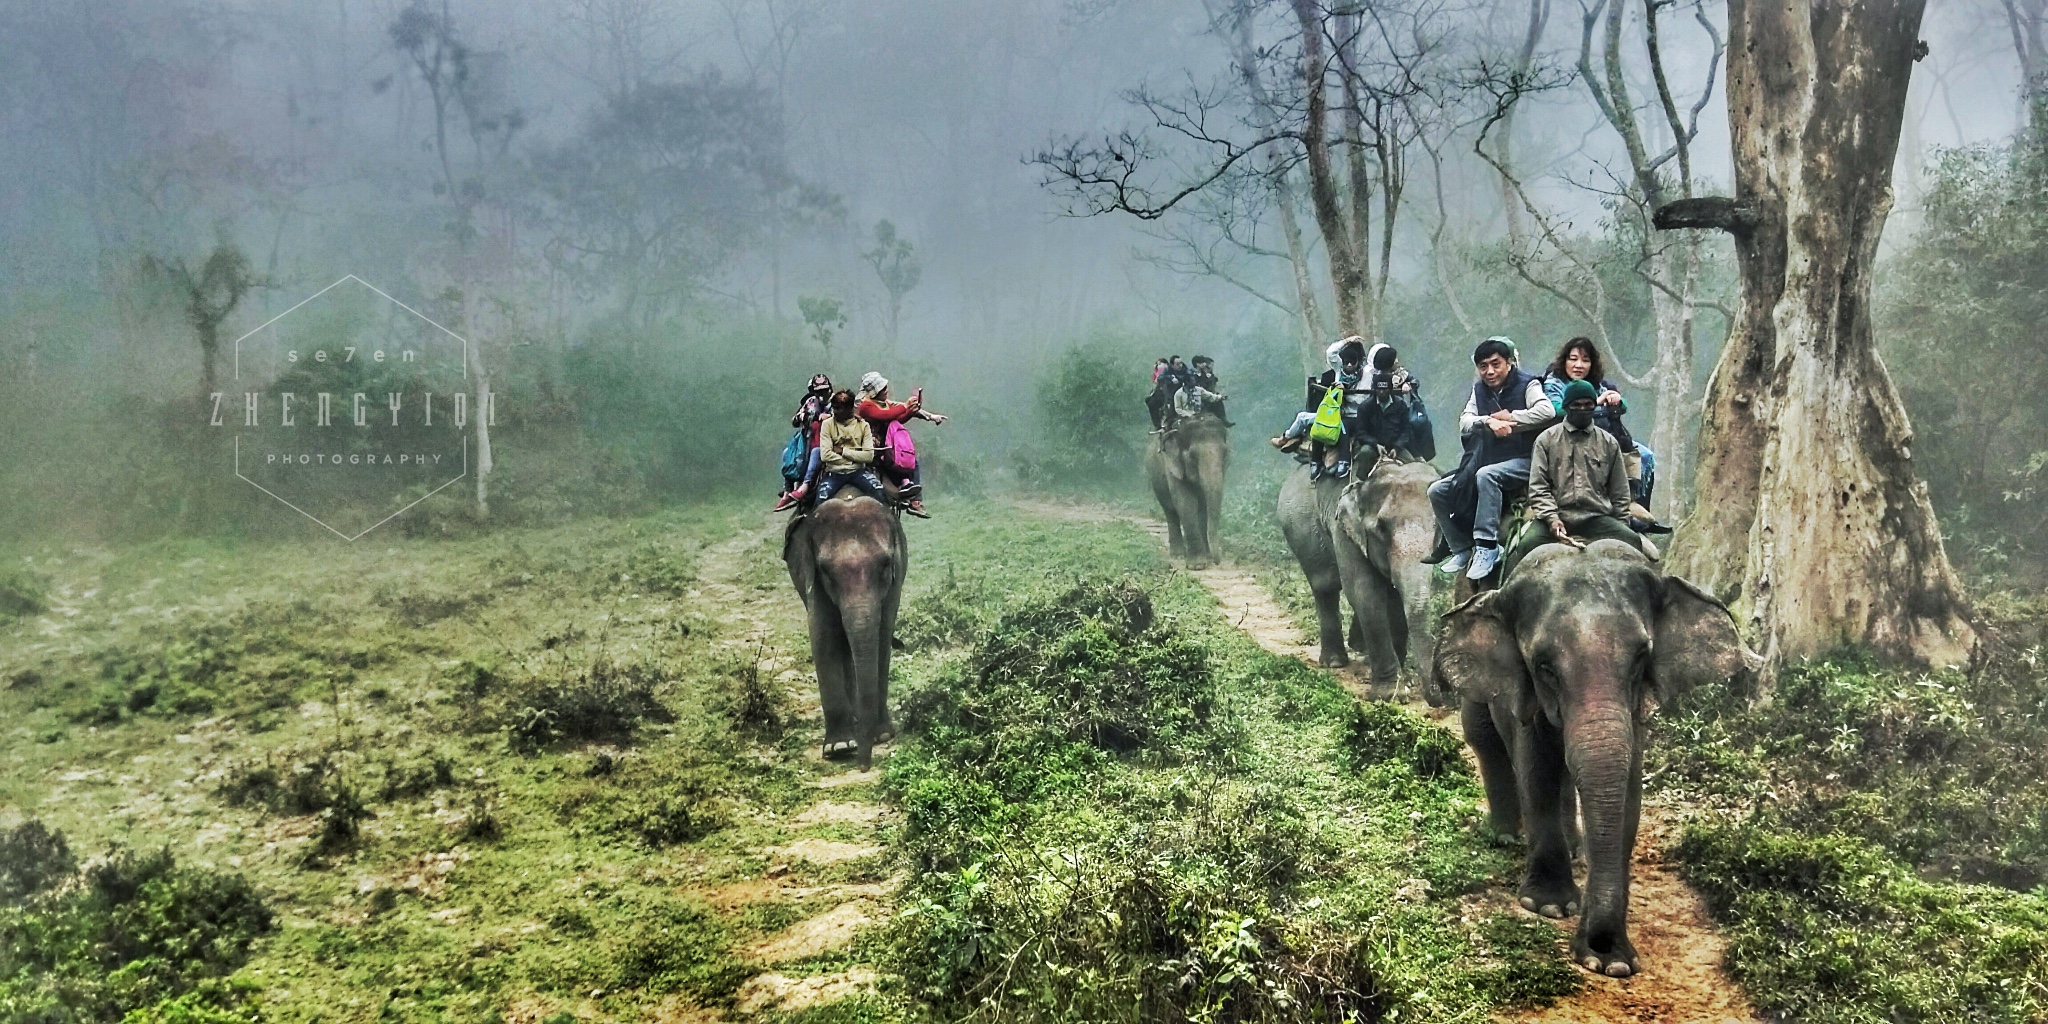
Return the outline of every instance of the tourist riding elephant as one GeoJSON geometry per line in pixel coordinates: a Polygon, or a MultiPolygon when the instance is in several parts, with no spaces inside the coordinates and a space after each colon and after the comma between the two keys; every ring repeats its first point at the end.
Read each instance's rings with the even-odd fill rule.
{"type": "Polygon", "coordinates": [[[892,639],[909,560],[906,537],[897,515],[874,499],[848,488],[791,522],[785,534],[784,557],[789,574],[808,611],[810,641],[825,722],[824,749],[828,757],[855,755],[862,771],[871,767],[872,747],[894,735],[887,704],[892,639]]]}
{"type": "MultiPolygon", "coordinates": [[[[1344,489],[1335,509],[1331,532],[1339,579],[1359,625],[1376,693],[1394,693],[1401,685],[1407,660],[1413,656],[1417,680],[1428,680],[1431,669],[1432,630],[1428,615],[1433,569],[1422,561],[1434,544],[1435,522],[1427,491],[1439,474],[1427,463],[1380,459],[1363,478],[1344,489]]],[[[1425,697],[1435,692],[1424,684],[1425,697]]]]}
{"type": "Polygon", "coordinates": [[[1658,708],[1696,685],[1727,682],[1746,689],[1759,659],[1743,646],[1727,608],[1683,579],[1661,575],[1640,552],[1619,541],[1601,540],[1582,550],[1558,543],[1535,549],[1500,589],[1480,594],[1443,615],[1433,681],[1462,697],[1464,734],[1478,758],[1494,829],[1509,836],[1527,827],[1527,861],[1518,896],[1523,907],[1554,918],[1580,912],[1580,892],[1572,874],[1570,797],[1575,794],[1582,814],[1587,872],[1583,911],[1572,945],[1573,961],[1596,973],[1625,978],[1642,968],[1627,931],[1630,865],[1640,817],[1643,756],[1650,719],[1658,708]]]}
{"type": "Polygon", "coordinates": [[[1144,455],[1148,478],[1166,519],[1170,552],[1196,566],[1212,563],[1220,558],[1219,532],[1224,485],[1229,459],[1227,428],[1222,419],[1210,411],[1181,418],[1177,424],[1151,436],[1144,455]]]}

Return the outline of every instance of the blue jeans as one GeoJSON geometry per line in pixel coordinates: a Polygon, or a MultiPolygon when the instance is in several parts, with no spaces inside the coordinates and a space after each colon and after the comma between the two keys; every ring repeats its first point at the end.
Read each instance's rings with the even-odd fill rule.
{"type": "Polygon", "coordinates": [[[1522,457],[1483,467],[1476,472],[1477,506],[1472,512],[1469,532],[1456,518],[1467,510],[1451,506],[1451,493],[1455,485],[1455,475],[1445,477],[1429,487],[1429,496],[1445,539],[1454,553],[1465,551],[1480,541],[1497,543],[1501,516],[1505,502],[1505,491],[1510,485],[1527,483],[1531,466],[1530,458],[1522,457]]]}
{"type": "Polygon", "coordinates": [[[848,472],[832,472],[824,474],[815,500],[821,503],[833,497],[841,487],[853,486],[879,501],[887,502],[882,482],[872,469],[861,469],[848,472]]]}

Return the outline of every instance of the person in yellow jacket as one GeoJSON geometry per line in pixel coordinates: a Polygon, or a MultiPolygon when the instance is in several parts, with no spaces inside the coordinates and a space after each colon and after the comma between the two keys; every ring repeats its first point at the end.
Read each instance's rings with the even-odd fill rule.
{"type": "Polygon", "coordinates": [[[842,487],[853,486],[879,501],[887,502],[883,485],[872,468],[876,455],[876,444],[872,430],[867,421],[857,415],[853,394],[847,390],[838,390],[830,398],[831,416],[821,424],[819,446],[822,474],[816,500],[821,503],[831,499],[842,487]]]}

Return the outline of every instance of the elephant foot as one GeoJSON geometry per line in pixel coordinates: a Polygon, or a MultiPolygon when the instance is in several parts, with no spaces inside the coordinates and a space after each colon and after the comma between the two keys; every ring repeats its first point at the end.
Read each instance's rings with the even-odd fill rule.
{"type": "Polygon", "coordinates": [[[842,761],[854,757],[858,751],[858,743],[850,739],[833,740],[827,739],[822,746],[822,756],[829,761],[842,761]]]}
{"type": "Polygon", "coordinates": [[[1572,946],[1575,963],[1590,972],[1614,978],[1627,978],[1641,972],[1638,954],[1622,928],[1604,929],[1587,929],[1583,923],[1573,940],[1572,946]]]}
{"type": "Polygon", "coordinates": [[[1318,658],[1319,666],[1326,669],[1336,669],[1348,667],[1350,663],[1349,655],[1340,651],[1335,652],[1325,649],[1318,658]]]}
{"type": "Polygon", "coordinates": [[[1518,892],[1518,903],[1524,909],[1552,919],[1562,919],[1577,915],[1581,906],[1579,889],[1568,878],[1562,881],[1543,881],[1531,878],[1524,881],[1518,892]]]}
{"type": "Polygon", "coordinates": [[[1489,806],[1485,830],[1488,838],[1495,846],[1506,847],[1519,846],[1522,842],[1520,814],[1516,809],[1489,806]]]}

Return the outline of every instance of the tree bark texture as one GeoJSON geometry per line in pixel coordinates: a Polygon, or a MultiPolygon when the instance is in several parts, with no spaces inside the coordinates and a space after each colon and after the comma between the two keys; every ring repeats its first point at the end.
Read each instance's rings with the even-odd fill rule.
{"type": "MultiPolygon", "coordinates": [[[[1961,589],[1946,556],[1931,505],[1911,463],[1911,431],[1900,397],[1874,347],[1871,318],[1872,272],[1880,234],[1892,202],[1891,175],[1926,0],[1729,0],[1729,100],[1737,195],[1732,205],[1693,201],[1685,212],[1692,226],[1722,226],[1735,233],[1742,288],[1735,325],[1710,383],[1703,423],[1696,513],[1686,521],[1669,558],[1670,568],[1738,605],[1739,617],[1772,665],[1856,643],[1896,659],[1943,665],[1964,659],[1974,639],[1961,589]]],[[[1688,220],[1659,216],[1659,226],[1683,226],[1688,220]]]]}
{"type": "Polygon", "coordinates": [[[1302,140],[1308,166],[1312,208],[1324,243],[1332,281],[1339,334],[1367,334],[1367,316],[1359,300],[1368,293],[1368,277],[1352,241],[1331,156],[1327,79],[1330,59],[1324,45],[1324,19],[1317,0],[1292,0],[1301,30],[1301,79],[1306,99],[1302,140]]]}

